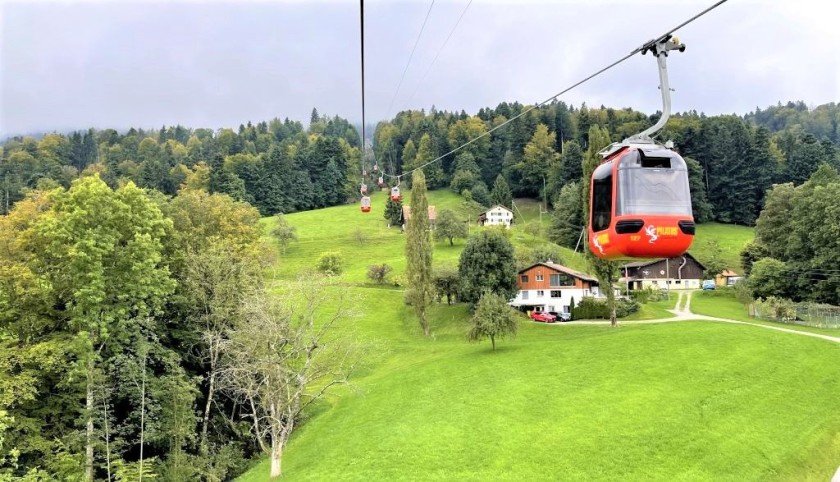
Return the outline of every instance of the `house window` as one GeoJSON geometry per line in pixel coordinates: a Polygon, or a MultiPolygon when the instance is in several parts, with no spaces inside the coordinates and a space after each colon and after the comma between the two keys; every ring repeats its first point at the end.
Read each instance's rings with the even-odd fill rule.
{"type": "Polygon", "coordinates": [[[658,281],[657,280],[653,280],[652,283],[654,285],[658,285],[658,281]]]}
{"type": "Polygon", "coordinates": [[[674,282],[677,284],[681,284],[681,280],[678,280],[674,282]]]}
{"type": "Polygon", "coordinates": [[[551,297],[554,298],[561,298],[562,296],[562,291],[558,290],[552,290],[551,293],[551,297]]]}
{"type": "Polygon", "coordinates": [[[529,292],[527,291],[522,291],[522,299],[524,300],[528,300],[529,298],[529,292]]]}
{"type": "Polygon", "coordinates": [[[521,282],[524,283],[528,283],[529,280],[528,275],[521,275],[521,282]]]}
{"type": "Polygon", "coordinates": [[[572,277],[568,275],[562,273],[560,274],[550,274],[550,287],[569,286],[574,286],[574,281],[572,277]]]}
{"type": "Polygon", "coordinates": [[[536,281],[540,282],[544,281],[544,278],[542,274],[537,274],[536,277],[536,281]]]}
{"type": "Polygon", "coordinates": [[[537,293],[537,297],[544,297],[544,291],[542,290],[538,290],[537,293]]]}

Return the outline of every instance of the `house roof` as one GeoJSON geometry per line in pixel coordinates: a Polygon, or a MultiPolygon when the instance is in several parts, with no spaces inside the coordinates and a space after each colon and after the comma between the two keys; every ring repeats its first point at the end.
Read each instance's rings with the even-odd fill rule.
{"type": "Polygon", "coordinates": [[[725,270],[721,271],[720,275],[726,277],[735,277],[739,276],[737,273],[728,269],[723,269],[725,270]]]}
{"type": "MultiPolygon", "coordinates": [[[[623,265],[622,268],[639,268],[649,266],[660,262],[665,260],[667,258],[661,258],[645,261],[633,262],[623,265]]],[[[683,256],[689,258],[699,265],[701,268],[706,269],[695,257],[693,257],[690,253],[686,252],[683,256]]],[[[680,257],[671,258],[671,259],[676,259],[680,257]]]]}
{"type": "Polygon", "coordinates": [[[581,273],[570,268],[551,262],[541,262],[532,265],[519,271],[520,274],[537,266],[544,266],[550,269],[567,274],[576,278],[583,280],[597,283],[598,282],[597,278],[587,274],[581,273]]]}
{"type": "MultiPolygon", "coordinates": [[[[432,221],[436,220],[436,210],[435,206],[428,206],[428,216],[431,222],[432,221]]],[[[403,204],[402,209],[403,219],[407,221],[410,217],[410,206],[404,205],[403,204]]]]}
{"type": "Polygon", "coordinates": [[[490,211],[491,211],[497,207],[505,210],[511,213],[512,215],[513,211],[510,209],[509,209],[502,205],[498,204],[479,214],[485,214],[490,211]]]}

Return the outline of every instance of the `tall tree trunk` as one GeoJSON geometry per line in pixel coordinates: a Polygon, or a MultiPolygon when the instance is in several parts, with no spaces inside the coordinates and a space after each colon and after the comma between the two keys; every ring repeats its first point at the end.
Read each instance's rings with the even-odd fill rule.
{"type": "Polygon", "coordinates": [[[112,478],[111,473],[110,446],[110,437],[108,416],[107,405],[107,400],[103,400],[104,414],[105,433],[106,455],[107,481],[111,482],[112,478]]]}
{"type": "Polygon", "coordinates": [[[145,419],[145,394],[146,372],[146,355],[145,352],[142,364],[142,372],[141,405],[141,415],[140,438],[139,467],[139,482],[142,482],[143,478],[144,451],[145,419]]]}
{"type": "Polygon", "coordinates": [[[495,351],[495,337],[494,335],[490,335],[491,342],[492,346],[492,350],[495,351]]]}
{"type": "Polygon", "coordinates": [[[282,443],[278,438],[272,440],[271,454],[270,457],[271,462],[270,469],[270,479],[276,479],[282,475],[282,469],[281,465],[282,457],[282,452],[283,450],[282,443]]]}
{"type": "Polygon", "coordinates": [[[93,392],[93,378],[94,362],[92,357],[88,362],[87,371],[86,394],[86,435],[85,458],[85,482],[93,482],[94,451],[93,442],[94,431],[93,410],[94,397],[93,392]]]}
{"type": "Polygon", "coordinates": [[[206,455],[208,450],[207,443],[207,436],[209,421],[209,417],[215,388],[216,366],[217,355],[215,349],[211,348],[210,370],[209,379],[208,393],[203,415],[202,428],[199,447],[202,455],[206,455]]]}
{"type": "Polygon", "coordinates": [[[610,319],[611,327],[616,327],[618,326],[616,314],[616,303],[614,291],[612,287],[612,283],[609,283],[608,288],[609,289],[608,296],[608,306],[610,313],[610,319]]]}

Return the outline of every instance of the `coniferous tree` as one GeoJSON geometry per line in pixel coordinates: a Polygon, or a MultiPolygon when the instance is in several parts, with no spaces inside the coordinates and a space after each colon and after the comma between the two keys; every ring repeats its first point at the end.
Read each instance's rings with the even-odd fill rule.
{"type": "Polygon", "coordinates": [[[491,193],[491,197],[494,204],[499,204],[510,209],[512,208],[512,194],[509,185],[502,175],[498,175],[494,183],[491,193]]]}
{"type": "Polygon", "coordinates": [[[427,311],[434,298],[434,290],[432,276],[432,246],[429,229],[430,225],[426,192],[425,178],[421,169],[414,173],[414,178],[411,196],[410,216],[407,222],[406,237],[406,252],[407,266],[406,273],[409,287],[407,297],[417,316],[425,336],[430,335],[430,328],[427,316],[427,311]]]}

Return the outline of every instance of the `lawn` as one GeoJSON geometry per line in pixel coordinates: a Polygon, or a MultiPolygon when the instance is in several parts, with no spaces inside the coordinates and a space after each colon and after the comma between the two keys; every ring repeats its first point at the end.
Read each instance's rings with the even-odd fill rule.
{"type": "MultiPolygon", "coordinates": [[[[697,322],[621,327],[568,327],[522,323],[518,339],[502,341],[498,352],[491,352],[487,343],[473,345],[463,342],[465,312],[459,307],[441,307],[435,318],[433,339],[423,339],[395,292],[355,288],[365,305],[383,306],[381,315],[355,319],[359,336],[370,336],[373,351],[384,349],[375,366],[355,382],[355,389],[331,400],[332,405],[306,424],[291,440],[284,459],[285,477],[292,480],[495,479],[709,479],[754,480],[771,478],[827,480],[837,467],[835,456],[840,447],[840,413],[825,408],[833,405],[840,386],[835,367],[840,363],[840,345],[744,326],[697,322]]],[[[268,465],[265,461],[240,479],[246,481],[266,480],[268,465]]]]}
{"type": "MultiPolygon", "coordinates": [[[[627,479],[828,480],[836,469],[840,447],[840,414],[832,408],[840,391],[840,344],[747,326],[702,321],[620,327],[530,324],[522,315],[518,337],[498,342],[499,350],[491,353],[489,343],[470,344],[465,341],[469,314],[465,305],[434,305],[431,312],[432,336],[424,338],[401,289],[371,285],[364,277],[370,264],[386,262],[402,275],[404,234],[386,225],[382,216],[383,194],[374,194],[374,212],[365,216],[353,205],[287,215],[300,234],[270,274],[282,283],[313,267],[321,251],[343,251],[346,265],[325,303],[334,304],[342,293],[355,314],[340,324],[345,335],[362,345],[365,355],[351,390],[336,391],[297,431],[284,452],[284,478],[295,480],[466,480],[627,479]]],[[[510,231],[517,249],[547,243],[525,230],[523,224],[534,223],[535,204],[522,203],[524,222],[510,231]]],[[[430,192],[430,205],[452,208],[467,220],[477,213],[451,191],[430,192]]],[[[729,317],[732,303],[695,294],[692,310],[729,317]]],[[[678,297],[675,293],[670,300],[646,304],[632,319],[670,317],[678,297]]],[[[455,265],[466,241],[459,239],[454,247],[445,242],[435,244],[434,263],[455,265]]],[[[246,482],[267,480],[268,463],[265,459],[239,479],[246,482]]],[[[583,256],[561,249],[563,263],[585,271],[583,256]]]]}

